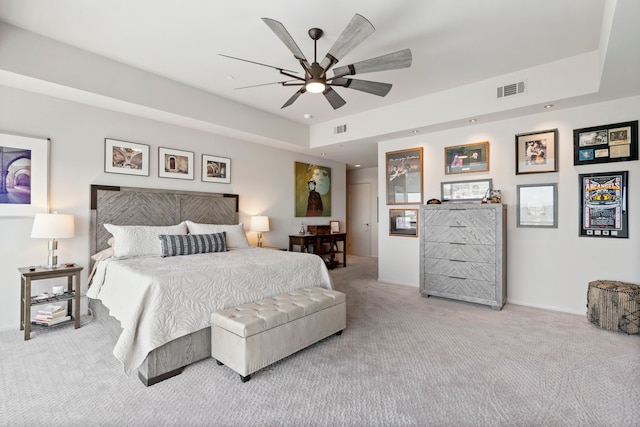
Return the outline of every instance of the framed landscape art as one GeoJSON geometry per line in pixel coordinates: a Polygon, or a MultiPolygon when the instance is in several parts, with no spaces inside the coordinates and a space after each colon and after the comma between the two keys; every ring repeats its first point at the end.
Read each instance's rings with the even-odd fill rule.
{"type": "Polygon", "coordinates": [[[574,165],[584,165],[598,163],[604,163],[625,161],[638,160],[638,121],[632,121],[591,127],[573,130],[574,146],[574,165]]]}
{"type": "Polygon", "coordinates": [[[557,152],[558,134],[558,129],[547,130],[520,134],[516,135],[516,174],[529,174],[534,173],[557,172],[558,168],[557,152]]]}
{"type": "Polygon", "coordinates": [[[619,172],[579,174],[580,197],[580,222],[579,235],[591,237],[622,238],[628,238],[628,193],[627,188],[628,170],[619,172]]]}
{"type": "Polygon", "coordinates": [[[445,170],[445,174],[454,174],[489,171],[489,141],[475,143],[448,147],[444,148],[445,170]]]}
{"type": "Polygon", "coordinates": [[[551,183],[549,184],[540,184],[518,185],[517,190],[518,205],[517,212],[517,227],[557,228],[557,184],[551,183]]]}

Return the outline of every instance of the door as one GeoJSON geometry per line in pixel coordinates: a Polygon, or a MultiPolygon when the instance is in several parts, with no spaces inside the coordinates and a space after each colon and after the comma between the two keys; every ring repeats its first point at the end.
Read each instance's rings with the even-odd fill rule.
{"type": "Polygon", "coordinates": [[[361,184],[353,184],[349,186],[349,231],[351,243],[351,254],[356,256],[371,257],[371,183],[363,183],[361,184]]]}

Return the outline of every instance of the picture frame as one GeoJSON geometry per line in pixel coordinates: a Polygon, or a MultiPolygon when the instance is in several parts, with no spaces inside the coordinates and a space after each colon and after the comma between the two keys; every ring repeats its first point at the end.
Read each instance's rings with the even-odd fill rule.
{"type": "Polygon", "coordinates": [[[202,181],[205,182],[224,183],[228,184],[231,183],[231,159],[227,158],[203,154],[202,157],[202,181]]]}
{"type": "Polygon", "coordinates": [[[107,138],[105,138],[105,157],[104,155],[105,164],[104,171],[107,173],[112,173],[143,176],[149,176],[150,152],[150,146],[145,144],[136,143],[107,138]]]}
{"type": "Polygon", "coordinates": [[[418,237],[418,209],[390,209],[389,216],[389,236],[414,237],[418,237]]]}
{"type": "Polygon", "coordinates": [[[628,238],[628,198],[629,194],[627,190],[628,170],[618,172],[591,173],[579,175],[580,199],[580,213],[579,236],[609,238],[628,238]]]}
{"type": "Polygon", "coordinates": [[[162,178],[166,178],[192,180],[194,179],[194,153],[192,152],[162,147],[158,147],[158,176],[162,178]]]}
{"type": "Polygon", "coordinates": [[[0,217],[25,217],[34,216],[38,213],[45,213],[49,211],[49,171],[50,139],[1,133],[0,134],[0,153],[6,166],[4,179],[7,192],[0,194],[0,217]]]}
{"type": "Polygon", "coordinates": [[[633,121],[624,122],[578,129],[574,129],[573,133],[574,145],[574,165],[582,165],[626,161],[638,160],[638,120],[633,121]]]}
{"type": "Polygon", "coordinates": [[[492,183],[492,179],[480,179],[476,180],[455,181],[447,182],[441,182],[441,202],[459,202],[482,201],[485,197],[489,198],[493,189],[492,183]]]}
{"type": "Polygon", "coordinates": [[[332,220],[328,223],[330,224],[330,229],[331,233],[340,233],[340,222],[337,220],[332,220]]]}
{"type": "Polygon", "coordinates": [[[294,201],[295,217],[331,217],[332,202],[331,167],[294,161],[294,201]]]}
{"type": "Polygon", "coordinates": [[[422,204],[423,198],[423,193],[422,189],[423,183],[423,147],[395,151],[386,153],[387,205],[400,204],[422,204]]]}
{"type": "Polygon", "coordinates": [[[489,141],[446,147],[444,149],[444,166],[446,175],[453,174],[480,172],[484,172],[489,171],[489,141]]]}
{"type": "Polygon", "coordinates": [[[558,160],[557,156],[558,138],[558,128],[546,130],[519,134],[515,135],[516,153],[516,175],[525,174],[558,172],[558,160]]]}
{"type": "Polygon", "coordinates": [[[558,195],[556,182],[546,184],[525,184],[517,186],[517,227],[526,228],[526,227],[537,228],[558,228],[558,195]]]}

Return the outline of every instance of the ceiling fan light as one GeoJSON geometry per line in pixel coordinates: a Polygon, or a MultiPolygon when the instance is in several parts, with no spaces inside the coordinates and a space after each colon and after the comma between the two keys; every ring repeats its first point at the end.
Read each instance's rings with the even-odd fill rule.
{"type": "Polygon", "coordinates": [[[308,92],[313,93],[323,93],[326,88],[325,83],[319,79],[313,79],[306,83],[305,88],[308,92]]]}

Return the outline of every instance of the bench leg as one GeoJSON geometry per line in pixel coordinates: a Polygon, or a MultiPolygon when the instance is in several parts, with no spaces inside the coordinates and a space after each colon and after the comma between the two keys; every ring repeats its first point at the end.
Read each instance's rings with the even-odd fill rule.
{"type": "Polygon", "coordinates": [[[343,330],[341,330],[337,332],[336,331],[335,335],[340,336],[342,334],[343,330]]]}
{"type": "Polygon", "coordinates": [[[245,383],[251,379],[251,375],[244,376],[240,375],[240,376],[242,383],[245,383]]]}

